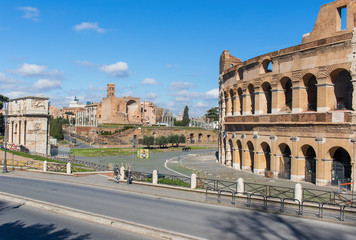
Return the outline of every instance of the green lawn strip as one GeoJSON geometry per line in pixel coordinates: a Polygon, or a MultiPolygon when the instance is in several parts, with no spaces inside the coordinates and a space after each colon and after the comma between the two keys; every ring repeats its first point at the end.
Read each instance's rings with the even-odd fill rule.
{"type": "MultiPolygon", "coordinates": [[[[35,155],[31,155],[26,153],[14,151],[14,152],[8,150],[7,152],[9,155],[7,156],[9,156],[13,153],[15,155],[23,157],[28,158],[39,161],[45,161],[55,163],[63,164],[67,164],[67,162],[60,161],[44,157],[35,155]]],[[[72,167],[73,166],[79,167],[77,168],[83,167],[88,168],[84,166],[79,164],[72,163],[72,167]]],[[[4,151],[4,149],[0,149],[2,151],[4,151]]],[[[9,158],[10,160],[10,157],[9,158]]]]}

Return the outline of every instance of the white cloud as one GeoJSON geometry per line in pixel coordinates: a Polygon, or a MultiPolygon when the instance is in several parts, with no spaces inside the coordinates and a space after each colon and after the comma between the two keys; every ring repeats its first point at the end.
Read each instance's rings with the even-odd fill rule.
{"type": "Polygon", "coordinates": [[[155,79],[151,78],[145,78],[141,83],[141,84],[148,85],[157,85],[158,83],[155,79]]]}
{"type": "Polygon", "coordinates": [[[17,82],[14,78],[10,77],[7,77],[5,74],[1,73],[0,74],[0,83],[4,84],[5,83],[13,83],[17,82]]]}
{"type": "Polygon", "coordinates": [[[154,100],[159,97],[158,96],[156,93],[150,92],[148,93],[146,93],[146,98],[150,100],[154,100]]]}
{"type": "Polygon", "coordinates": [[[209,106],[207,103],[201,102],[199,102],[195,104],[195,107],[200,108],[205,108],[209,106]]]}
{"type": "Polygon", "coordinates": [[[101,65],[93,63],[86,61],[77,60],[74,62],[78,65],[88,67],[98,67],[101,65]]]}
{"type": "Polygon", "coordinates": [[[37,17],[39,16],[40,12],[37,8],[31,7],[20,7],[19,10],[24,11],[24,15],[21,17],[35,21],[38,21],[38,18],[37,17]]]}
{"type": "Polygon", "coordinates": [[[219,89],[217,88],[210,90],[205,93],[206,94],[206,98],[209,99],[218,99],[219,93],[219,89]]]}
{"type": "Polygon", "coordinates": [[[75,31],[80,32],[78,31],[89,30],[93,30],[97,32],[98,33],[105,33],[106,31],[106,29],[102,28],[100,28],[98,23],[96,22],[83,22],[80,24],[76,25],[73,27],[75,31]]]}
{"type": "Polygon", "coordinates": [[[181,91],[177,91],[170,93],[170,95],[175,96],[179,96],[189,98],[199,98],[203,97],[204,94],[203,94],[199,92],[191,92],[187,90],[179,90],[181,91]]]}
{"type": "Polygon", "coordinates": [[[112,75],[118,78],[123,78],[128,76],[129,75],[128,70],[128,64],[124,62],[119,62],[109,65],[104,65],[100,67],[99,66],[99,70],[103,71],[112,75]]]}
{"type": "Polygon", "coordinates": [[[39,90],[47,90],[56,89],[61,87],[61,81],[57,80],[45,79],[39,79],[35,84],[34,82],[33,87],[39,90]]]}
{"type": "Polygon", "coordinates": [[[189,98],[185,97],[177,97],[176,96],[175,101],[180,102],[188,102],[191,100],[189,98]]]}
{"type": "Polygon", "coordinates": [[[58,71],[59,70],[53,70],[49,72],[45,70],[47,70],[47,66],[44,66],[33,64],[24,63],[19,69],[13,70],[8,71],[11,72],[18,74],[22,76],[29,77],[52,77],[61,78],[63,75],[63,73],[58,71]]]}
{"type": "Polygon", "coordinates": [[[167,88],[170,90],[178,90],[187,89],[194,86],[194,84],[187,82],[171,82],[170,86],[167,88]]]}

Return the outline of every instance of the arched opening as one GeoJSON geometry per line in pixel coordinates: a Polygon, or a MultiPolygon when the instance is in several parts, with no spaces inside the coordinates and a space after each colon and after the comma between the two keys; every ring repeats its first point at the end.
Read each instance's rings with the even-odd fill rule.
{"type": "Polygon", "coordinates": [[[239,68],[238,71],[239,79],[242,80],[243,80],[243,72],[244,72],[242,68],[239,68]]]}
{"type": "Polygon", "coordinates": [[[248,165],[249,165],[252,172],[254,171],[254,147],[251,141],[250,141],[247,143],[248,149],[247,163],[246,161],[248,167],[248,165]]]}
{"type": "Polygon", "coordinates": [[[351,180],[352,167],[351,163],[351,159],[349,154],[344,148],[340,147],[336,148],[338,149],[332,149],[335,150],[335,151],[332,158],[333,158],[332,172],[332,185],[338,185],[340,180],[341,184],[343,182],[350,182],[351,180]]]}
{"type": "Polygon", "coordinates": [[[240,106],[239,112],[240,110],[240,115],[244,114],[243,113],[243,92],[241,88],[239,88],[238,91],[238,96],[240,104],[239,108],[240,106]]]}
{"type": "Polygon", "coordinates": [[[194,143],[194,133],[190,133],[190,143],[194,143]]]}
{"type": "Polygon", "coordinates": [[[248,87],[249,95],[250,95],[251,105],[251,114],[255,114],[255,98],[254,87],[251,83],[248,87]]]}
{"type": "Polygon", "coordinates": [[[127,116],[130,123],[132,123],[136,121],[139,116],[139,106],[137,102],[133,100],[131,100],[127,102],[126,109],[127,116]]]}
{"type": "Polygon", "coordinates": [[[279,164],[280,162],[280,170],[278,174],[278,177],[284,179],[290,179],[291,171],[291,151],[288,145],[284,144],[281,144],[279,147],[281,154],[279,164]]]}
{"type": "Polygon", "coordinates": [[[228,97],[228,94],[225,90],[224,94],[224,98],[225,108],[225,115],[226,117],[228,112],[229,113],[228,97]]]}
{"type": "Polygon", "coordinates": [[[238,162],[240,163],[240,169],[242,169],[242,155],[243,151],[242,150],[242,146],[241,141],[238,140],[237,143],[238,152],[237,157],[239,158],[235,161],[238,162]]]}
{"type": "Polygon", "coordinates": [[[317,111],[317,81],[315,76],[311,74],[309,74],[303,77],[305,88],[306,86],[307,97],[308,103],[307,110],[310,111],[317,111]]]}
{"type": "Polygon", "coordinates": [[[265,73],[272,72],[272,64],[271,60],[267,59],[265,59],[262,63],[262,73],[265,73]]]}
{"type": "Polygon", "coordinates": [[[305,180],[306,182],[310,182],[316,184],[316,154],[314,148],[310,146],[306,146],[302,148],[304,153],[305,161],[305,180]]]}
{"type": "Polygon", "coordinates": [[[263,153],[264,153],[265,162],[263,163],[262,167],[263,169],[264,167],[265,171],[270,171],[271,167],[271,150],[269,145],[265,142],[264,141],[261,145],[263,153]]]}
{"type": "Polygon", "coordinates": [[[271,85],[267,82],[266,82],[262,84],[262,88],[264,93],[266,105],[265,104],[266,109],[265,113],[271,113],[272,111],[272,90],[271,85]]]}
{"type": "Polygon", "coordinates": [[[202,142],[202,138],[203,134],[201,133],[199,133],[198,138],[198,142],[201,143],[202,142]]]}
{"type": "Polygon", "coordinates": [[[286,112],[291,113],[292,111],[292,83],[290,78],[286,77],[281,79],[281,85],[284,91],[284,100],[285,105],[283,109],[282,108],[283,112],[286,112]]]}
{"type": "Polygon", "coordinates": [[[233,167],[234,158],[233,149],[233,144],[231,138],[229,141],[230,158],[230,162],[229,166],[233,167]]]}
{"type": "Polygon", "coordinates": [[[341,110],[353,110],[352,102],[353,90],[353,86],[351,82],[351,76],[350,72],[344,69],[340,69],[333,71],[331,74],[331,80],[334,85],[334,91],[336,102],[336,109],[341,110]]]}
{"type": "Polygon", "coordinates": [[[234,93],[232,89],[230,91],[230,96],[231,106],[230,110],[231,112],[231,116],[235,115],[234,114],[234,110],[235,112],[234,107],[234,100],[235,102],[234,97],[234,93]]]}

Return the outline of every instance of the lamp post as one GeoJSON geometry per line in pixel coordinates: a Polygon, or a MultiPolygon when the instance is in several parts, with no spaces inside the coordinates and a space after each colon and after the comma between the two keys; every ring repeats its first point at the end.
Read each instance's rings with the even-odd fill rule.
{"type": "Polygon", "coordinates": [[[4,140],[5,144],[4,153],[4,162],[3,171],[1,172],[6,173],[7,173],[7,161],[6,157],[7,143],[7,135],[8,129],[7,125],[9,124],[7,119],[8,111],[8,103],[4,102],[5,110],[5,135],[4,140]]]}

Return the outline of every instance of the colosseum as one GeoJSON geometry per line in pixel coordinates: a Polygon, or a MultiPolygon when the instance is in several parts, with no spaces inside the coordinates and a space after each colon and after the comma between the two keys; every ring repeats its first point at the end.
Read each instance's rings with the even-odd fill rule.
{"type": "Polygon", "coordinates": [[[313,183],[319,186],[338,185],[339,182],[352,182],[355,176],[356,111],[356,96],[353,92],[356,84],[356,0],[338,0],[322,6],[312,32],[303,35],[302,44],[269,53],[243,61],[231,55],[226,49],[220,57],[219,96],[220,119],[219,142],[219,163],[238,169],[270,177],[288,179],[298,182],[304,181],[313,183]]]}

